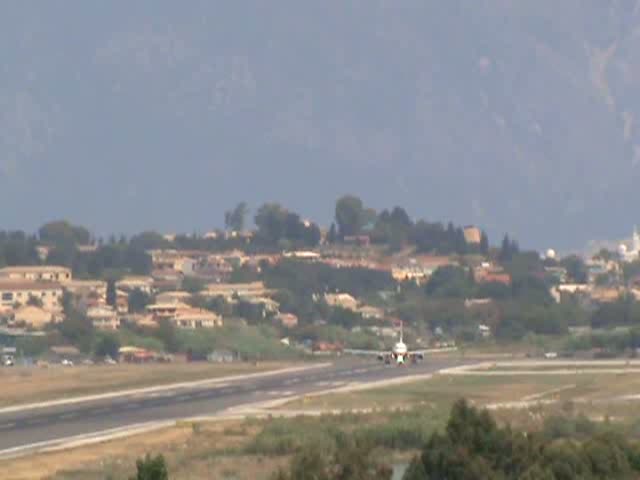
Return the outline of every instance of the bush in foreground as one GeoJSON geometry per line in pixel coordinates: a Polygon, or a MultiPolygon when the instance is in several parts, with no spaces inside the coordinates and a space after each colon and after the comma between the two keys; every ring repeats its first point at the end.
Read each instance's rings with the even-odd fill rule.
{"type": "Polygon", "coordinates": [[[404,480],[470,480],[474,479],[495,480],[571,480],[575,479],[590,480],[619,480],[637,478],[640,471],[640,449],[620,435],[610,432],[596,434],[579,443],[569,440],[552,440],[544,434],[530,434],[514,431],[509,427],[500,427],[487,411],[480,411],[461,400],[453,406],[445,432],[432,434],[419,457],[415,458],[405,475],[404,480]]]}
{"type": "Polygon", "coordinates": [[[147,454],[144,459],[140,459],[136,462],[137,472],[135,477],[131,477],[130,480],[168,480],[169,476],[164,457],[160,455],[153,457],[147,454]]]}

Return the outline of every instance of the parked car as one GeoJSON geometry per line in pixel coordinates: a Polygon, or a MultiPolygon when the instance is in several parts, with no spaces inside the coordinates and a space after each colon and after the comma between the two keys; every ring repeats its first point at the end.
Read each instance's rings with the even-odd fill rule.
{"type": "Polygon", "coordinates": [[[68,359],[64,359],[61,361],[61,365],[66,366],[74,366],[74,362],[68,359]]]}
{"type": "Polygon", "coordinates": [[[4,355],[2,359],[2,365],[5,367],[10,367],[15,365],[15,361],[13,356],[11,355],[4,355]]]}

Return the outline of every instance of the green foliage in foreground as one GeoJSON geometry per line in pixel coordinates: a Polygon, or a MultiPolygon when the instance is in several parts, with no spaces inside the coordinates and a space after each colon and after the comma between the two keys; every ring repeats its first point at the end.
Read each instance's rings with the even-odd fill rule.
{"type": "Polygon", "coordinates": [[[201,354],[207,354],[215,350],[227,350],[237,353],[240,357],[248,360],[289,359],[299,357],[299,352],[281,344],[276,330],[267,325],[255,326],[247,326],[228,322],[225,326],[216,329],[200,331],[177,331],[178,351],[190,351],[201,354]]]}
{"type": "Polygon", "coordinates": [[[165,460],[161,454],[155,457],[148,455],[143,459],[139,459],[136,464],[137,470],[136,476],[129,479],[131,480],[168,480],[169,478],[165,460]]]}
{"type": "Polygon", "coordinates": [[[342,436],[348,434],[358,442],[392,450],[408,450],[421,448],[435,430],[443,425],[442,416],[429,409],[420,408],[401,412],[379,412],[372,414],[356,414],[324,415],[319,419],[311,417],[279,418],[270,420],[262,430],[246,448],[246,453],[251,454],[276,456],[292,454],[310,446],[329,456],[335,451],[342,436]]]}
{"type": "Polygon", "coordinates": [[[620,435],[610,432],[596,433],[580,443],[563,440],[551,440],[545,435],[531,434],[515,431],[508,427],[499,427],[488,411],[480,411],[470,406],[464,401],[459,401],[453,407],[444,433],[433,433],[424,446],[421,455],[414,459],[404,478],[406,480],[465,480],[469,479],[504,480],[518,479],[535,480],[563,480],[580,479],[584,480],[625,479],[637,478],[640,471],[640,449],[620,435]]]}
{"type": "Polygon", "coordinates": [[[387,465],[378,461],[375,456],[371,444],[366,443],[345,435],[337,437],[337,447],[331,455],[324,454],[317,449],[310,446],[303,449],[294,456],[288,469],[282,469],[273,476],[273,480],[390,480],[392,475],[392,469],[387,465]]]}
{"type": "Polygon", "coordinates": [[[273,480],[298,479],[357,479],[386,478],[386,467],[374,459],[375,449],[403,450],[420,448],[423,452],[413,460],[405,476],[405,480],[573,480],[636,479],[640,470],[640,447],[606,425],[598,425],[581,415],[549,418],[541,432],[527,433],[499,426],[489,413],[470,406],[463,400],[453,406],[447,424],[441,424],[435,419],[443,417],[439,413],[424,408],[392,413],[327,415],[320,418],[271,419],[244,452],[259,455],[295,455],[288,468],[277,473],[273,480]]]}
{"type": "MultiPolygon", "coordinates": [[[[447,422],[445,411],[422,406],[409,411],[384,411],[365,414],[348,413],[316,417],[272,418],[265,421],[248,419],[245,426],[263,425],[262,430],[248,445],[223,451],[227,454],[271,456],[293,456],[289,465],[272,476],[272,480],[367,480],[391,478],[391,471],[384,461],[384,452],[390,450],[422,450],[421,454],[414,458],[405,475],[405,480],[614,480],[639,479],[640,467],[640,445],[629,438],[637,438],[637,424],[629,430],[616,428],[606,422],[602,424],[594,423],[584,416],[568,413],[564,416],[548,418],[541,432],[529,433],[499,426],[489,412],[479,410],[460,400],[452,408],[447,422]]],[[[137,461],[137,480],[164,480],[168,478],[164,458],[148,456],[137,461]]]]}

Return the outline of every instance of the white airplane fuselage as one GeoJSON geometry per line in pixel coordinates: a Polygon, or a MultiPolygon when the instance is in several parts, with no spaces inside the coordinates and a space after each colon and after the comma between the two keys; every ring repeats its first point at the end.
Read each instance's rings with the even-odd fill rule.
{"type": "Polygon", "coordinates": [[[392,350],[392,357],[396,360],[397,364],[404,364],[408,353],[408,349],[406,345],[403,341],[400,341],[395,344],[392,350]]]}

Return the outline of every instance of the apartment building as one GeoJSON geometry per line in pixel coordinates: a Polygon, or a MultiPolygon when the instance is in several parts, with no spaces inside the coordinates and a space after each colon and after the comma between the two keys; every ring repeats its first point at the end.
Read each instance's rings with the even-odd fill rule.
{"type": "Polygon", "coordinates": [[[95,328],[101,330],[117,330],[120,326],[120,319],[117,312],[109,306],[96,306],[88,309],[86,313],[87,318],[91,321],[95,328]]]}
{"type": "Polygon", "coordinates": [[[15,280],[66,283],[72,281],[72,273],[69,268],[60,266],[13,266],[0,269],[0,278],[15,280]]]}
{"type": "Polygon", "coordinates": [[[221,296],[225,298],[230,298],[234,296],[243,297],[263,297],[271,293],[265,286],[263,282],[257,281],[258,282],[242,283],[211,283],[207,285],[206,289],[199,294],[209,297],[214,297],[221,296]]]}
{"type": "Polygon", "coordinates": [[[212,328],[222,326],[223,322],[222,317],[214,313],[207,310],[195,308],[183,303],[178,302],[158,303],[146,306],[147,313],[156,321],[164,319],[173,323],[176,327],[189,329],[204,328],[212,328]]]}
{"type": "Polygon", "coordinates": [[[188,329],[209,328],[221,327],[223,323],[222,317],[212,312],[203,309],[191,308],[178,311],[170,320],[176,327],[188,329]]]}
{"type": "Polygon", "coordinates": [[[154,287],[154,278],[147,276],[126,276],[116,282],[116,288],[123,291],[127,292],[131,292],[135,290],[139,290],[147,294],[152,294],[154,287]]]}
{"type": "Polygon", "coordinates": [[[42,308],[48,311],[58,311],[62,309],[62,305],[63,289],[61,284],[50,281],[42,281],[16,280],[4,278],[0,278],[0,306],[9,307],[26,305],[31,297],[38,300],[42,304],[42,308]]]}

